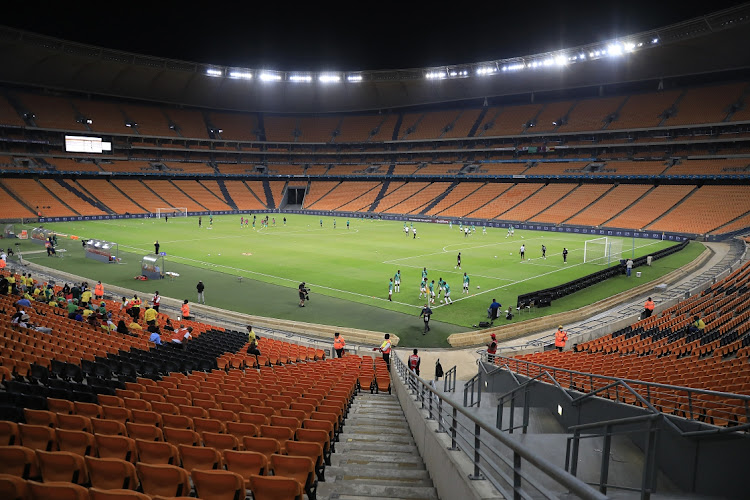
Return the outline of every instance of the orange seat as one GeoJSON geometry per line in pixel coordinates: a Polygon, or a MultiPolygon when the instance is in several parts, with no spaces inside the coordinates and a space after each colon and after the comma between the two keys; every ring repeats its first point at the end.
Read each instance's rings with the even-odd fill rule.
{"type": "Polygon", "coordinates": [[[254,500],[302,500],[303,496],[303,489],[297,481],[291,478],[262,476],[254,475],[250,478],[251,491],[252,489],[254,500]]]}
{"type": "Polygon", "coordinates": [[[162,417],[163,426],[184,429],[189,429],[193,430],[194,426],[193,421],[191,417],[185,415],[175,414],[176,415],[168,414],[163,414],[162,417]]]}
{"type": "Polygon", "coordinates": [[[57,414],[58,429],[64,429],[82,431],[92,433],[93,431],[92,423],[90,418],[85,416],[77,415],[57,414]]]}
{"type": "Polygon", "coordinates": [[[152,425],[158,427],[162,427],[163,425],[161,415],[153,411],[137,410],[132,410],[133,422],[140,424],[145,424],[152,425]]]}
{"type": "Polygon", "coordinates": [[[47,426],[53,428],[57,427],[58,423],[56,414],[50,411],[40,410],[34,410],[26,408],[24,411],[24,417],[26,424],[47,426]]]}
{"type": "Polygon", "coordinates": [[[286,448],[287,454],[291,456],[304,456],[313,460],[316,473],[319,481],[325,481],[325,463],[323,446],[319,443],[300,441],[288,441],[286,448]]]}
{"type": "Polygon", "coordinates": [[[296,437],[297,441],[303,441],[319,443],[323,447],[324,458],[326,465],[330,465],[330,442],[328,438],[328,433],[322,430],[301,428],[296,431],[296,437]]]}
{"type": "Polygon", "coordinates": [[[36,450],[53,451],[57,449],[57,442],[55,430],[45,426],[23,424],[19,424],[19,431],[23,446],[36,450]]]}
{"type": "Polygon", "coordinates": [[[158,464],[179,465],[180,463],[178,450],[176,446],[167,442],[159,442],[151,440],[136,439],[136,448],[138,452],[139,462],[154,464],[158,464]]]}
{"type": "Polygon", "coordinates": [[[127,408],[112,406],[102,406],[103,415],[105,419],[111,420],[115,420],[123,423],[123,424],[129,421],[133,421],[133,418],[131,410],[127,408]]]}
{"type": "Polygon", "coordinates": [[[204,445],[205,446],[214,448],[218,450],[239,450],[239,442],[236,436],[229,434],[225,434],[209,432],[203,432],[201,434],[204,445]]]}
{"type": "Polygon", "coordinates": [[[135,441],[129,437],[116,435],[105,435],[95,434],[96,443],[100,458],[115,458],[128,461],[134,463],[137,461],[137,450],[135,446],[135,441]]]}
{"type": "Polygon", "coordinates": [[[29,488],[26,480],[20,477],[8,474],[0,474],[0,498],[7,500],[27,500],[29,497],[29,488]]]}
{"type": "Polygon", "coordinates": [[[192,418],[205,418],[209,415],[206,409],[196,406],[188,406],[182,405],[179,406],[180,414],[183,415],[188,416],[192,418]]]}
{"type": "Polygon", "coordinates": [[[253,475],[265,475],[268,469],[268,460],[263,453],[252,451],[242,451],[224,450],[224,459],[227,469],[241,475],[245,481],[246,488],[249,488],[249,478],[253,475]]]}
{"type": "Polygon", "coordinates": [[[152,410],[150,402],[139,398],[132,398],[125,397],[123,400],[124,407],[131,410],[148,411],[152,410]]]}
{"type": "Polygon", "coordinates": [[[240,475],[231,471],[219,470],[194,470],[192,473],[192,478],[195,485],[197,496],[203,500],[232,500],[244,498],[245,492],[245,483],[244,478],[240,475]]]}
{"type": "Polygon", "coordinates": [[[279,443],[280,449],[280,453],[285,453],[285,445],[287,441],[294,438],[295,431],[287,427],[269,426],[260,426],[260,437],[276,439],[279,443]]]}
{"type": "Polygon", "coordinates": [[[93,418],[91,421],[94,434],[111,435],[116,435],[127,436],[127,429],[124,423],[116,420],[101,419],[93,418]]]}
{"type": "Polygon", "coordinates": [[[301,427],[301,420],[295,417],[289,416],[285,416],[273,415],[270,420],[270,425],[280,427],[286,427],[292,429],[293,431],[300,427],[301,427]]]}
{"type": "Polygon", "coordinates": [[[161,428],[156,426],[144,423],[127,422],[126,427],[128,432],[128,436],[134,439],[141,439],[153,441],[164,441],[163,433],[161,428]]]}
{"type": "Polygon", "coordinates": [[[75,453],[82,456],[91,455],[96,455],[96,442],[93,434],[86,432],[77,430],[57,429],[57,433],[58,446],[59,450],[75,453]]]}
{"type": "Polygon", "coordinates": [[[264,454],[268,460],[270,460],[270,456],[275,453],[279,453],[281,448],[279,441],[276,439],[264,437],[243,437],[243,446],[246,451],[255,451],[264,454]]]}
{"type": "Polygon", "coordinates": [[[38,478],[40,474],[37,457],[33,449],[27,447],[14,445],[15,446],[0,446],[0,473],[5,474],[9,474],[20,477],[24,479],[38,478]]]}
{"type": "Polygon", "coordinates": [[[136,467],[143,492],[152,497],[156,496],[171,497],[188,495],[190,491],[190,485],[188,473],[185,469],[171,465],[138,463],[136,467]]]}
{"type": "Polygon", "coordinates": [[[177,446],[178,445],[183,444],[191,446],[199,446],[201,443],[200,435],[191,429],[183,429],[179,428],[165,427],[163,430],[166,441],[177,446]]]}
{"type": "Polygon", "coordinates": [[[236,437],[240,445],[241,445],[243,437],[247,436],[254,437],[258,435],[258,428],[255,424],[242,422],[227,422],[226,427],[227,433],[232,435],[236,437]]]}
{"type": "Polygon", "coordinates": [[[17,445],[21,442],[19,433],[18,424],[8,421],[0,421],[0,446],[17,445]]]}
{"type": "Polygon", "coordinates": [[[89,474],[92,487],[108,490],[113,489],[137,489],[139,483],[137,478],[135,466],[130,462],[122,460],[109,458],[98,458],[87,456],[85,460],[89,474]]]}
{"type": "Polygon", "coordinates": [[[75,414],[86,416],[93,418],[101,418],[103,415],[103,411],[101,406],[97,404],[80,402],[76,401],[74,404],[75,410],[75,414]]]}
{"type": "Polygon", "coordinates": [[[152,498],[146,494],[127,489],[101,489],[93,487],[89,489],[89,496],[90,500],[152,500],[152,498]]]}
{"type": "Polygon", "coordinates": [[[99,394],[97,397],[99,404],[103,406],[109,406],[124,407],[124,402],[123,398],[116,396],[111,395],[99,394]]]}
{"type": "Polygon", "coordinates": [[[184,469],[191,473],[195,469],[209,470],[220,469],[222,466],[222,460],[221,455],[216,449],[208,447],[180,445],[178,447],[184,469]]]}
{"type": "Polygon", "coordinates": [[[270,467],[275,476],[289,477],[297,481],[307,494],[308,498],[315,498],[318,481],[315,475],[315,463],[311,458],[303,456],[288,456],[275,454],[271,456],[270,467]]]}
{"type": "Polygon", "coordinates": [[[29,481],[30,500],[47,500],[51,499],[58,500],[89,500],[89,496],[87,488],[68,482],[52,482],[38,483],[34,481],[29,481]]]}
{"type": "Polygon", "coordinates": [[[63,451],[49,452],[38,450],[36,452],[40,467],[42,477],[45,483],[58,481],[71,482],[77,484],[87,484],[89,481],[88,474],[83,456],[75,453],[63,451]]]}
{"type": "Polygon", "coordinates": [[[199,433],[208,432],[225,433],[225,426],[223,422],[219,420],[215,419],[203,418],[194,418],[193,421],[195,427],[195,431],[199,433]]]}
{"type": "Polygon", "coordinates": [[[263,425],[267,425],[269,422],[269,417],[263,414],[259,413],[242,412],[239,414],[240,422],[247,423],[251,423],[257,426],[263,425]]]}

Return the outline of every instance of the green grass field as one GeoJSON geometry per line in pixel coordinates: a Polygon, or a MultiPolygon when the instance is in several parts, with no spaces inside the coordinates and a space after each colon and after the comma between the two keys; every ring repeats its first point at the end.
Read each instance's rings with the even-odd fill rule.
{"type": "MultiPolygon", "coordinates": [[[[46,228],[68,235],[117,241],[122,262],[118,266],[86,259],[80,242],[60,237],[60,245],[67,250],[64,258],[49,258],[43,253],[25,255],[31,261],[148,294],[158,289],[162,295],[196,300],[195,285],[199,279],[205,282],[207,304],[251,314],[393,332],[402,337],[402,345],[444,346],[448,334],[467,330],[485,318],[488,305],[494,297],[505,307],[515,303],[519,294],[563,283],[602,269],[600,265],[583,263],[584,242],[589,236],[516,230],[513,238],[507,238],[505,229],[490,229],[483,235],[480,228],[467,239],[456,228],[441,224],[417,223],[418,239],[404,235],[402,222],[351,219],[347,230],[346,219],[338,218],[335,230],[332,218],[323,218],[323,228],[318,217],[290,214],[284,227],[279,213],[274,227],[240,228],[240,216],[216,216],[210,228],[206,216],[200,229],[197,218],[141,219],[44,224],[46,228]],[[424,337],[418,315],[426,300],[418,298],[422,267],[427,267],[429,280],[445,279],[450,285],[453,305],[433,304],[433,331],[424,337]],[[166,257],[166,270],[181,274],[175,281],[143,282],[132,279],[140,273],[140,257],[153,253],[157,238],[166,257]],[[312,290],[309,306],[299,309],[296,288],[304,280],[312,290]],[[387,301],[389,279],[401,269],[401,292],[393,294],[393,302],[387,301]],[[462,293],[463,272],[470,276],[469,294],[462,293]],[[518,249],[525,243],[527,260],[521,262],[518,249]],[[561,255],[564,246],[569,250],[568,263],[564,265],[561,255]],[[457,252],[462,254],[462,270],[455,269],[457,252]],[[541,244],[547,246],[547,260],[541,258],[541,244]]],[[[642,269],[642,278],[619,277],[552,303],[551,307],[515,319],[519,320],[581,306],[661,276],[693,260],[704,248],[700,243],[691,243],[685,250],[642,269]]],[[[648,255],[673,243],[635,239],[635,256],[648,255]]],[[[632,239],[623,240],[623,255],[631,255],[632,239]]],[[[39,245],[23,241],[22,250],[42,250],[39,245]]]]}

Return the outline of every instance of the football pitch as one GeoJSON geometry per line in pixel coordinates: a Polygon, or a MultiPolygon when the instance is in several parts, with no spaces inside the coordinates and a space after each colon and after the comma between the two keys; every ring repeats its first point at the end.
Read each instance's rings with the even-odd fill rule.
{"type": "MultiPolygon", "coordinates": [[[[277,223],[261,228],[259,215],[254,226],[240,227],[240,215],[208,217],[203,215],[201,228],[196,217],[170,217],[167,223],[164,219],[137,219],[57,223],[48,223],[43,226],[61,234],[118,242],[121,264],[106,264],[85,258],[80,241],[60,237],[60,246],[66,250],[64,258],[48,258],[44,252],[25,255],[30,261],[108,283],[138,290],[148,296],[158,289],[162,295],[195,301],[197,280],[205,282],[207,304],[244,313],[397,333],[402,339],[402,345],[445,346],[448,334],[468,330],[486,318],[486,310],[494,297],[504,308],[515,306],[517,295],[567,282],[604,268],[600,265],[583,263],[584,242],[593,236],[518,230],[509,238],[506,229],[488,228],[485,235],[480,226],[467,237],[454,225],[416,222],[417,238],[411,232],[405,237],[404,222],[356,219],[336,218],[326,217],[286,214],[286,225],[282,221],[285,214],[269,214],[277,223]],[[430,306],[434,310],[432,331],[423,337],[419,314],[427,299],[419,297],[422,269],[426,268],[429,281],[442,279],[450,285],[452,304],[441,303],[444,293],[430,306]],[[156,240],[166,255],[165,270],[181,274],[176,280],[138,281],[141,257],[153,253],[156,240]],[[298,308],[297,287],[303,280],[311,290],[311,299],[305,308],[298,308]],[[389,279],[401,270],[401,289],[388,301],[389,279]],[[470,278],[468,293],[463,293],[463,272],[470,278]],[[566,265],[561,256],[564,246],[569,252],[566,265]],[[521,260],[519,250],[523,243],[527,259],[521,260]],[[456,268],[458,252],[462,256],[461,269],[456,268]],[[546,245],[546,259],[542,257],[541,246],[546,245]]],[[[700,243],[691,243],[685,250],[640,269],[642,278],[617,277],[555,302],[553,306],[515,317],[514,321],[580,307],[661,276],[693,260],[704,249],[700,243]]],[[[675,243],[640,239],[622,239],[622,257],[648,255],[675,243]]],[[[21,250],[43,250],[42,246],[22,241],[21,250]]]]}

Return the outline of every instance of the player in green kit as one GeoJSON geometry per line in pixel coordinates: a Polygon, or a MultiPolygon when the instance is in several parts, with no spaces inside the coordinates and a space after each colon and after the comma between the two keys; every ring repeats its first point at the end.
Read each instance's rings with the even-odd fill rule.
{"type": "Polygon", "coordinates": [[[393,282],[394,280],[394,287],[396,292],[399,293],[400,291],[400,285],[401,279],[400,274],[400,270],[398,270],[394,277],[393,282]]]}
{"type": "Polygon", "coordinates": [[[420,299],[424,293],[424,297],[428,297],[427,292],[427,281],[424,277],[420,284],[420,293],[419,297],[420,299]]]}
{"type": "Polygon", "coordinates": [[[443,278],[441,277],[439,277],[438,284],[438,289],[437,294],[439,299],[440,297],[441,291],[444,291],[445,281],[441,279],[443,278]]]}
{"type": "Polygon", "coordinates": [[[320,222],[320,226],[322,229],[323,223],[323,222],[321,218],[319,222],[320,222]]]}
{"type": "Polygon", "coordinates": [[[422,275],[423,280],[426,280],[428,275],[428,273],[425,266],[425,268],[423,268],[422,275]]]}
{"type": "Polygon", "coordinates": [[[349,219],[347,219],[346,224],[347,230],[348,230],[350,226],[350,222],[349,219]]]}
{"type": "Polygon", "coordinates": [[[452,300],[450,297],[450,286],[446,281],[445,286],[445,302],[448,303],[452,304],[453,301],[452,300]]]}
{"type": "Polygon", "coordinates": [[[434,304],[435,302],[435,293],[434,289],[435,283],[433,279],[428,285],[429,289],[429,299],[430,303],[434,304]]]}
{"type": "Polygon", "coordinates": [[[463,289],[462,293],[470,294],[469,293],[469,289],[470,279],[467,274],[468,273],[464,273],[463,280],[463,289]]]}
{"type": "Polygon", "coordinates": [[[394,281],[392,277],[389,282],[389,287],[388,300],[391,301],[392,301],[392,296],[394,288],[394,281]]]}

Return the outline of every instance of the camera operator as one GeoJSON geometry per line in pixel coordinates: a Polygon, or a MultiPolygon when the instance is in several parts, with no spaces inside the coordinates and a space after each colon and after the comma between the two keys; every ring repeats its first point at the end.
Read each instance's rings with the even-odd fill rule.
{"type": "Polygon", "coordinates": [[[302,282],[299,286],[299,296],[300,300],[299,307],[305,307],[305,302],[306,300],[310,300],[309,297],[309,291],[310,291],[306,286],[305,282],[302,282]]]}

